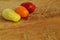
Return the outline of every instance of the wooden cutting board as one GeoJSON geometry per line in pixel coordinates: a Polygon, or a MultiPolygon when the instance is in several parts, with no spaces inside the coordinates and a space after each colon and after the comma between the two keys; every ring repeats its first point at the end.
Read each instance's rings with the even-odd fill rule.
{"type": "Polygon", "coordinates": [[[60,0],[0,0],[0,40],[60,40],[60,0]],[[36,6],[37,7],[35,11],[29,15],[28,19],[23,19],[20,21],[16,23],[9,21],[4,20],[1,15],[3,10],[6,8],[10,8],[14,9],[18,4],[19,6],[22,2],[26,2],[27,1],[33,2],[36,6]]]}

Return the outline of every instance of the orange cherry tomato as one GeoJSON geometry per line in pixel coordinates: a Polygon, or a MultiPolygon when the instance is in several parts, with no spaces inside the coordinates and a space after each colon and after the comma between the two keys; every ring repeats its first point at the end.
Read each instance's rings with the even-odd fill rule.
{"type": "Polygon", "coordinates": [[[29,16],[29,12],[28,11],[25,7],[21,6],[17,6],[15,9],[15,10],[21,17],[25,18],[29,16]]]}

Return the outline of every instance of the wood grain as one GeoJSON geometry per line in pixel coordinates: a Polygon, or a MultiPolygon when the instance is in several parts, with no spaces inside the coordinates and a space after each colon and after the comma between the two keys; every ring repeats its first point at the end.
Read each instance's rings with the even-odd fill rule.
{"type": "Polygon", "coordinates": [[[60,40],[60,0],[0,0],[0,40],[60,40]],[[20,21],[16,23],[9,21],[4,20],[1,15],[3,10],[6,8],[10,8],[14,9],[18,4],[19,6],[22,2],[26,2],[27,1],[33,2],[36,6],[37,7],[35,11],[29,15],[28,19],[23,19],[20,21]]]}

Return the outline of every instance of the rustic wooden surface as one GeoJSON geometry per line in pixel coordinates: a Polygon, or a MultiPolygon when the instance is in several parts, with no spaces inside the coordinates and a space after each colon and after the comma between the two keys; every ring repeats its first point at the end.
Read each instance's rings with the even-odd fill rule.
{"type": "Polygon", "coordinates": [[[0,0],[0,40],[60,40],[60,0],[0,0]],[[29,19],[24,19],[23,21],[23,19],[17,23],[12,22],[4,20],[1,16],[3,9],[8,8],[13,8],[14,9],[18,4],[19,6],[22,2],[26,2],[24,1],[29,1],[34,3],[36,6],[37,7],[36,10],[32,13],[30,15],[28,18],[29,19]]]}

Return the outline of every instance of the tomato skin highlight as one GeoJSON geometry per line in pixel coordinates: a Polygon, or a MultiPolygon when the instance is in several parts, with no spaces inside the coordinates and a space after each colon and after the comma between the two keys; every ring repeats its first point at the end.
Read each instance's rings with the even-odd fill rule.
{"type": "Polygon", "coordinates": [[[25,18],[29,16],[29,12],[28,11],[25,7],[21,6],[17,6],[15,9],[16,12],[23,18],[25,18]]]}
{"type": "Polygon", "coordinates": [[[30,13],[34,11],[36,7],[33,3],[29,2],[25,2],[20,5],[23,6],[30,12],[28,13],[30,13]]]}

